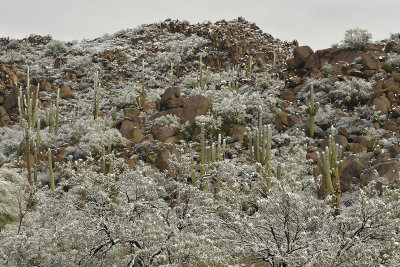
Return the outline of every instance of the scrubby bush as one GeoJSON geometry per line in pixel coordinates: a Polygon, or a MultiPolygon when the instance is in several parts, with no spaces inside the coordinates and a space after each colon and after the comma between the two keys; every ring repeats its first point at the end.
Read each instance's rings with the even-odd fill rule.
{"type": "Polygon", "coordinates": [[[0,169],[0,229],[4,227],[8,223],[15,222],[19,218],[20,214],[19,204],[24,205],[24,192],[23,187],[24,179],[21,175],[10,169],[4,167],[0,169]]]}
{"type": "Polygon", "coordinates": [[[56,40],[52,40],[46,45],[45,50],[45,55],[48,56],[54,57],[58,57],[65,53],[67,50],[67,48],[63,41],[56,40]]]}
{"type": "Polygon", "coordinates": [[[332,91],[331,94],[334,98],[335,104],[338,106],[344,106],[352,110],[359,105],[366,104],[370,96],[370,94],[374,85],[374,82],[369,82],[362,79],[356,79],[352,78],[354,79],[348,80],[335,82],[334,87],[335,85],[335,90],[332,91]]]}
{"type": "Polygon", "coordinates": [[[371,41],[372,36],[367,30],[358,28],[354,28],[356,29],[352,29],[346,30],[344,38],[341,42],[340,47],[341,48],[346,49],[361,50],[365,49],[366,45],[371,41]]]}

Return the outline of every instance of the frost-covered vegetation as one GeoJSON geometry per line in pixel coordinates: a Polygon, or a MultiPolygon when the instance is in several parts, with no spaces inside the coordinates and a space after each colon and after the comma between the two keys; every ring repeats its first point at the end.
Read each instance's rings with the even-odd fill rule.
{"type": "MultiPolygon", "coordinates": [[[[398,80],[380,70],[362,73],[364,61],[357,56],[354,62],[339,64],[325,62],[320,68],[288,70],[285,60],[294,56],[294,44],[281,41],[261,32],[255,25],[241,19],[194,25],[170,20],[79,42],[60,42],[49,37],[31,36],[26,39],[0,42],[1,71],[6,70],[8,76],[1,76],[1,88],[8,97],[14,88],[10,78],[21,87],[15,105],[5,110],[10,123],[0,129],[0,266],[251,266],[255,264],[271,266],[397,266],[400,262],[400,203],[398,154],[394,148],[400,141],[395,125],[400,114],[396,105],[398,80]]],[[[347,30],[342,46],[348,53],[366,49],[371,37],[365,30],[347,30]]],[[[389,54],[382,58],[396,72],[398,54],[389,54]]]]}

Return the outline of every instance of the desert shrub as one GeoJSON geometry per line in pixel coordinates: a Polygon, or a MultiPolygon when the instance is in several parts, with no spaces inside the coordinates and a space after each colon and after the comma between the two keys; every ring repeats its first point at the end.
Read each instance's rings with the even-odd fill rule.
{"type": "Polygon", "coordinates": [[[394,71],[396,68],[400,67],[400,56],[399,54],[395,54],[397,55],[389,56],[389,57],[383,64],[383,68],[388,72],[390,73],[394,71]]]}
{"type": "Polygon", "coordinates": [[[11,50],[0,57],[0,60],[5,62],[9,65],[21,64],[25,64],[26,60],[26,56],[19,52],[18,52],[11,50]]]}
{"type": "Polygon", "coordinates": [[[175,52],[158,52],[157,55],[155,59],[154,68],[156,68],[158,70],[166,72],[170,70],[171,66],[171,62],[173,65],[175,70],[181,61],[181,59],[180,55],[175,52]]]}
{"type": "Polygon", "coordinates": [[[369,82],[361,79],[350,79],[352,80],[339,81],[334,83],[335,89],[330,93],[334,98],[336,106],[344,106],[352,110],[357,106],[365,104],[368,100],[374,84],[373,82],[369,82]]]}
{"type": "Polygon", "coordinates": [[[0,229],[4,227],[5,224],[16,221],[19,217],[19,202],[23,201],[23,195],[24,193],[22,187],[24,179],[21,175],[10,169],[4,167],[0,169],[0,229]]]}
{"type": "Polygon", "coordinates": [[[173,40],[166,43],[166,47],[171,49],[170,50],[170,51],[175,53],[180,56],[180,57],[183,63],[184,62],[188,60],[196,58],[196,52],[197,52],[204,46],[209,42],[205,39],[196,35],[197,34],[193,34],[189,37],[185,37],[182,33],[178,36],[181,37],[180,40],[173,40]]]}
{"type": "Polygon", "coordinates": [[[46,45],[45,50],[45,55],[48,56],[54,57],[58,57],[65,53],[67,50],[67,48],[63,41],[56,40],[52,40],[46,45]]]}
{"type": "Polygon", "coordinates": [[[356,29],[352,29],[346,30],[344,38],[341,42],[340,47],[341,48],[346,49],[361,50],[365,49],[365,47],[370,40],[371,40],[372,36],[367,30],[358,28],[354,28],[356,29]]]}

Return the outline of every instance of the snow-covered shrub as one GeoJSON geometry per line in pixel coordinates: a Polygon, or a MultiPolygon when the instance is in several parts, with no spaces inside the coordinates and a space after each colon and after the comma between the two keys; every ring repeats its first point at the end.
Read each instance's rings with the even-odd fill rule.
{"type": "Polygon", "coordinates": [[[317,102],[321,104],[326,104],[330,103],[329,94],[329,93],[333,88],[333,83],[329,78],[313,79],[307,78],[302,88],[298,94],[298,98],[303,101],[309,100],[310,96],[310,94],[311,82],[314,86],[314,96],[315,102],[317,102]]]}
{"type": "Polygon", "coordinates": [[[92,81],[95,73],[99,70],[99,76],[101,77],[102,70],[100,65],[96,63],[93,63],[90,57],[85,55],[86,56],[78,56],[74,58],[68,60],[66,65],[65,66],[66,69],[70,69],[74,70],[74,71],[78,77],[83,77],[90,81],[92,81]]]}
{"type": "Polygon", "coordinates": [[[372,36],[367,30],[358,28],[354,28],[356,29],[352,29],[346,30],[344,38],[341,42],[340,47],[344,49],[349,49],[360,50],[365,49],[365,47],[368,43],[371,40],[372,36]]]}
{"type": "Polygon", "coordinates": [[[171,64],[173,64],[175,70],[181,61],[181,59],[180,55],[175,52],[158,52],[156,57],[155,59],[154,68],[156,68],[158,70],[166,72],[170,70],[171,68],[171,64]]]}
{"type": "Polygon", "coordinates": [[[344,106],[352,110],[357,106],[360,105],[366,104],[370,96],[370,94],[375,83],[373,82],[366,81],[362,79],[356,79],[352,78],[354,79],[348,80],[335,82],[334,87],[335,85],[335,89],[331,93],[335,99],[335,104],[338,106],[344,106]]]}
{"type": "Polygon", "coordinates": [[[277,79],[273,79],[270,74],[263,72],[259,74],[259,73],[256,74],[255,85],[256,88],[259,89],[263,90],[271,88],[284,88],[284,84],[283,81],[277,79]]]}
{"type": "Polygon", "coordinates": [[[190,37],[186,37],[182,34],[180,34],[181,40],[176,40],[170,41],[166,43],[166,47],[170,48],[170,51],[175,53],[179,55],[182,61],[182,62],[186,62],[188,60],[194,59],[196,56],[195,52],[204,47],[208,42],[209,41],[193,33],[190,37]]]}
{"type": "Polygon", "coordinates": [[[138,107],[137,98],[140,94],[141,89],[139,85],[133,84],[135,85],[127,86],[121,90],[114,102],[117,106],[121,108],[134,107],[138,107]]]}
{"type": "Polygon", "coordinates": [[[26,58],[27,57],[23,54],[19,52],[12,50],[5,53],[5,54],[0,57],[0,60],[5,62],[9,65],[21,64],[25,64],[26,58]]]}
{"type": "Polygon", "coordinates": [[[16,154],[17,152],[17,147],[19,146],[23,139],[23,134],[22,130],[15,128],[1,127],[0,130],[0,153],[9,158],[16,154]]]}
{"type": "Polygon", "coordinates": [[[57,40],[52,40],[46,45],[45,50],[45,55],[47,56],[54,57],[58,57],[65,53],[67,50],[67,48],[63,41],[57,40]]]}
{"type": "Polygon", "coordinates": [[[4,227],[5,224],[9,223],[14,222],[19,218],[20,212],[19,207],[19,203],[23,204],[24,200],[23,198],[24,192],[23,187],[24,179],[21,175],[10,169],[4,167],[0,169],[0,229],[4,227]]]}
{"type": "Polygon", "coordinates": [[[70,134],[72,139],[80,141],[78,145],[79,148],[82,153],[87,156],[91,156],[100,155],[103,149],[110,145],[116,147],[120,147],[126,145],[127,141],[116,128],[111,128],[111,122],[104,119],[99,119],[99,118],[95,120],[91,119],[85,120],[77,120],[75,124],[71,126],[70,134]]]}

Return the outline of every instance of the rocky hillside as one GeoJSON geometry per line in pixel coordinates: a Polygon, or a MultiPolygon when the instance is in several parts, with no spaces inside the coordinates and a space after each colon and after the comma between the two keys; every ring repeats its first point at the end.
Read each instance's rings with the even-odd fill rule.
{"type": "MultiPolygon", "coordinates": [[[[400,41],[395,35],[386,41],[372,43],[366,32],[360,31],[348,36],[336,47],[315,51],[296,42],[285,42],[264,33],[255,24],[239,18],[232,21],[224,20],[193,25],[185,21],[169,20],[119,32],[92,40],[62,42],[47,36],[32,35],[22,40],[0,38],[0,178],[4,184],[18,189],[5,191],[4,203],[7,207],[0,215],[1,238],[6,245],[0,251],[4,262],[26,264],[62,264],[62,258],[33,257],[39,247],[51,243],[51,231],[44,230],[52,223],[40,221],[46,216],[55,217],[55,225],[64,224],[50,209],[65,210],[64,218],[81,211],[94,215],[90,202],[102,203],[97,209],[109,208],[120,217],[125,214],[123,197],[127,196],[126,206],[133,201],[128,183],[134,181],[151,200],[173,213],[181,205],[188,205],[191,193],[196,187],[196,202],[219,207],[209,213],[219,215],[206,223],[228,225],[227,220],[251,220],[263,210],[263,199],[271,200],[282,180],[301,180],[310,191],[297,202],[305,203],[302,209],[313,207],[331,197],[336,204],[335,216],[354,216],[361,190],[371,184],[381,192],[396,187],[399,181],[400,65],[400,41]],[[331,160],[333,192],[327,183],[326,163],[323,157],[333,151],[336,143],[337,162],[331,160]],[[39,234],[46,237],[28,247],[22,241],[39,234]],[[14,234],[19,237],[20,251],[12,252],[10,243],[14,234]],[[53,163],[55,188],[50,189],[49,157],[53,163]],[[29,109],[34,110],[37,119],[27,131],[29,109]],[[29,224],[41,229],[29,234],[29,224]],[[37,97],[37,108],[27,105],[37,97]],[[355,41],[351,38],[358,34],[366,38],[355,41]],[[316,202],[310,203],[309,196],[314,194],[316,202]]],[[[94,241],[70,247],[60,243],[49,250],[58,255],[76,250],[82,264],[107,263],[122,253],[135,266],[170,264],[258,262],[300,264],[343,264],[360,260],[350,252],[363,250],[365,245],[378,246],[368,238],[353,247],[340,247],[339,251],[346,249],[346,256],[338,257],[338,253],[307,261],[292,251],[272,250],[272,245],[258,246],[259,241],[244,243],[228,253],[222,249],[226,241],[231,244],[241,230],[252,236],[252,230],[234,229],[217,230],[229,232],[224,240],[215,237],[200,224],[192,234],[194,239],[205,236],[209,239],[186,247],[202,245],[197,252],[183,253],[184,247],[177,248],[178,255],[155,242],[148,249],[121,237],[130,234],[108,226],[106,221],[79,230],[82,235],[92,236],[94,241]],[[90,227],[101,227],[108,237],[93,237],[89,232],[90,227]],[[205,246],[215,247],[212,254],[205,246]],[[114,243],[122,242],[121,247],[114,247],[114,243]]],[[[57,234],[60,240],[74,239],[62,229],[57,234]]],[[[369,264],[382,263],[378,255],[371,254],[369,264]]],[[[129,221],[114,221],[113,227],[131,225],[129,221]]],[[[164,213],[163,218],[152,219],[160,225],[169,221],[164,213]]],[[[156,239],[169,244],[171,238],[157,235],[156,239]]],[[[182,239],[177,238],[174,242],[183,245],[186,233],[182,232],[182,239]]],[[[195,216],[205,215],[206,211],[196,208],[195,216]]],[[[197,224],[191,221],[176,227],[179,234],[184,224],[197,224]]],[[[293,193],[306,189],[299,189],[291,183],[293,193]]],[[[70,218],[71,225],[82,223],[70,218]]],[[[300,255],[313,254],[312,249],[300,255]]]]}

